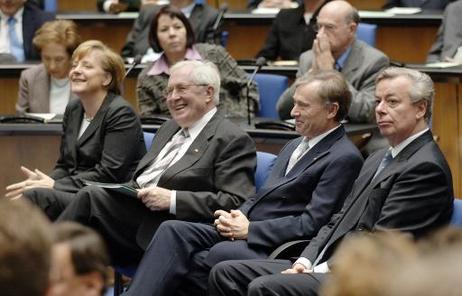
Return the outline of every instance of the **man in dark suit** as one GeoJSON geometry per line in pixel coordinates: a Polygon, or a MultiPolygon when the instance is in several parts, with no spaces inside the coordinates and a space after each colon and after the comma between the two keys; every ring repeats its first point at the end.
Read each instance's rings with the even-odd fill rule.
{"type": "MultiPolygon", "coordinates": [[[[214,42],[217,32],[213,32],[213,27],[219,12],[215,9],[209,6],[203,0],[185,0],[187,1],[172,0],[169,4],[179,9],[188,17],[193,29],[196,43],[214,42]]],[[[149,47],[148,37],[154,15],[157,13],[161,6],[155,5],[144,5],[141,9],[138,17],[135,21],[132,29],[128,35],[126,42],[121,51],[121,55],[124,57],[134,57],[138,55],[145,55],[149,47]]]]}
{"type": "Polygon", "coordinates": [[[462,13],[462,1],[459,1],[449,4],[445,10],[443,20],[438,30],[436,39],[431,48],[427,57],[427,62],[452,61],[456,56],[457,62],[462,62],[462,20],[460,16],[462,13]]]}
{"type": "Polygon", "coordinates": [[[74,200],[62,214],[58,220],[73,220],[92,227],[99,231],[107,241],[114,263],[125,264],[138,262],[143,252],[161,222],[168,219],[203,221],[213,221],[213,213],[219,209],[229,210],[237,207],[250,195],[256,191],[253,184],[256,161],[255,143],[245,132],[217,113],[216,107],[219,101],[220,78],[216,66],[209,62],[195,61],[183,61],[172,66],[165,99],[173,119],[160,126],[150,150],[140,162],[129,185],[138,189],[137,199],[93,186],[80,190],[74,200]]]}
{"type": "MultiPolygon", "coordinates": [[[[358,11],[346,1],[337,1],[327,2],[321,9],[317,18],[317,35],[312,50],[303,53],[300,57],[297,78],[312,70],[322,69],[320,70],[335,69],[344,75],[353,95],[348,117],[351,122],[373,122],[374,96],[374,80],[379,72],[389,65],[389,60],[382,52],[356,39],[356,31],[359,20],[358,11]]],[[[293,96],[294,90],[292,86],[282,94],[278,101],[277,108],[281,119],[289,119],[289,113],[293,105],[293,96]]]]}
{"type": "Polygon", "coordinates": [[[179,221],[167,221],[160,226],[144,256],[127,295],[176,295],[178,288],[190,295],[206,295],[208,273],[215,264],[223,260],[236,259],[266,258],[272,250],[287,241],[302,238],[311,238],[341,207],[362,165],[362,158],[355,146],[349,141],[340,122],[346,114],[351,96],[346,83],[339,73],[332,71],[313,73],[296,83],[295,106],[291,113],[296,121],[296,130],[302,136],[288,143],[281,152],[268,180],[259,192],[247,201],[237,210],[220,210],[215,212],[216,219],[214,225],[179,221]]]}
{"type": "Polygon", "coordinates": [[[311,49],[316,35],[315,27],[318,14],[321,7],[331,0],[304,0],[303,3],[296,8],[286,9],[281,9],[274,20],[263,47],[257,55],[257,57],[262,56],[269,60],[275,60],[279,58],[283,60],[298,60],[301,53],[311,49]]]}
{"type": "Polygon", "coordinates": [[[5,39],[0,38],[0,53],[13,55],[18,62],[23,62],[26,60],[39,60],[40,58],[39,54],[32,44],[32,40],[35,33],[46,21],[54,20],[54,15],[43,11],[38,8],[35,3],[30,3],[25,0],[11,0],[9,1],[0,1],[0,20],[1,22],[5,21],[6,28],[12,27],[15,34],[12,36],[8,33],[4,35],[5,39]],[[22,35],[18,27],[18,21],[22,21],[22,35]],[[14,38],[14,40],[10,40],[10,38],[14,38]]]}
{"type": "Polygon", "coordinates": [[[389,142],[391,147],[378,151],[367,159],[342,210],[325,225],[311,241],[294,264],[287,260],[231,261],[221,263],[212,270],[209,280],[210,295],[316,295],[319,287],[330,268],[329,261],[340,241],[350,233],[357,231],[368,231],[391,230],[408,232],[418,238],[435,229],[448,223],[452,213],[453,197],[451,172],[426,123],[431,115],[432,100],[434,95],[433,83],[427,75],[414,70],[402,68],[388,68],[378,75],[376,90],[376,119],[381,133],[389,142]]]}

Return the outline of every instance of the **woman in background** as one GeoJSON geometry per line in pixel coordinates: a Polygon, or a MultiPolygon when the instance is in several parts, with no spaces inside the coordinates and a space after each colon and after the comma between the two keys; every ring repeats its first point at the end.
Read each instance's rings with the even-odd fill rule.
{"type": "Polygon", "coordinates": [[[21,169],[28,178],[24,181],[8,186],[6,196],[13,199],[24,196],[43,209],[51,220],[55,220],[70,202],[77,191],[84,186],[84,180],[103,182],[124,182],[129,180],[136,167],[139,160],[146,153],[140,121],[132,108],[120,95],[120,89],[125,71],[124,65],[120,56],[99,41],[91,40],[83,43],[75,50],[72,56],[72,64],[69,76],[72,92],[79,98],[68,103],[63,120],[63,132],[59,158],[53,172],[48,176],[37,169],[33,171],[21,166],[21,169]]]}
{"type": "MultiPolygon", "coordinates": [[[[218,108],[224,116],[239,117],[245,117],[247,113],[247,85],[248,76],[243,70],[239,68],[236,62],[226,51],[222,46],[202,43],[194,44],[194,33],[189,21],[181,11],[171,6],[163,6],[152,20],[149,38],[149,43],[155,52],[162,52],[154,62],[143,70],[138,77],[137,90],[139,108],[142,116],[149,116],[155,114],[168,114],[168,109],[165,103],[165,97],[164,93],[168,82],[170,67],[181,60],[208,60],[214,63],[219,70],[221,79],[220,102],[218,108]]],[[[258,110],[259,106],[256,84],[251,83],[249,94],[251,112],[258,110]]]]}
{"type": "Polygon", "coordinates": [[[67,104],[72,97],[68,76],[71,65],[71,57],[74,50],[80,43],[81,39],[78,33],[76,23],[66,20],[55,20],[44,24],[36,33],[33,40],[33,44],[40,52],[42,63],[23,71],[20,76],[18,99],[16,106],[16,111],[20,114],[27,112],[32,113],[50,113],[63,114],[67,104]]]}

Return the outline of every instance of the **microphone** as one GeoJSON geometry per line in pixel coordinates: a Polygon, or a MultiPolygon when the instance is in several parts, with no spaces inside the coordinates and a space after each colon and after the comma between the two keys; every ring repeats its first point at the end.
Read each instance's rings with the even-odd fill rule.
{"type": "Polygon", "coordinates": [[[135,67],[141,63],[143,55],[139,54],[135,56],[133,61],[130,66],[126,72],[124,76],[124,80],[128,75],[135,67]]]}
{"type": "Polygon", "coordinates": [[[266,64],[266,58],[262,56],[261,56],[257,58],[255,64],[255,68],[253,72],[249,78],[246,85],[247,89],[247,97],[246,95],[247,101],[247,114],[248,124],[250,127],[251,123],[251,119],[250,100],[250,86],[255,77],[257,73],[262,67],[262,66],[266,64]]]}
{"type": "MultiPolygon", "coordinates": [[[[219,29],[220,25],[225,14],[228,8],[228,4],[227,3],[223,3],[222,5],[221,3],[219,10],[218,15],[213,25],[212,29],[213,35],[213,39],[215,40],[215,44],[218,38],[219,41],[220,34],[221,33],[219,29]]],[[[221,42],[218,42],[218,43],[219,44],[221,42]]]]}

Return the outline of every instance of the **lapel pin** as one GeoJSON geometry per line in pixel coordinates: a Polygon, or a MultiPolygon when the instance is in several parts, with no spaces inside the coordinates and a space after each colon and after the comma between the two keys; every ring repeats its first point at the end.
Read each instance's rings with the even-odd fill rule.
{"type": "Polygon", "coordinates": [[[197,148],[193,150],[193,152],[198,153],[199,151],[197,148]]]}

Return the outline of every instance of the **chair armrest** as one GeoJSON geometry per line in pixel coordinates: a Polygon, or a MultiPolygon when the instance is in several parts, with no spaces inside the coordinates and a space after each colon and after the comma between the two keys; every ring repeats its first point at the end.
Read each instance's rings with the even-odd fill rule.
{"type": "Polygon", "coordinates": [[[298,240],[294,241],[286,242],[277,248],[269,255],[268,259],[289,259],[293,257],[299,257],[301,253],[311,240],[298,240]]]}

